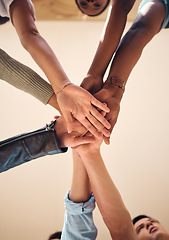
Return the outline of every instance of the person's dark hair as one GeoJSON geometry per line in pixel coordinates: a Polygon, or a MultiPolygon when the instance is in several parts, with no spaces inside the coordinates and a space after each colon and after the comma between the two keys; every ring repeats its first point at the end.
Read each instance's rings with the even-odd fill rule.
{"type": "Polygon", "coordinates": [[[94,15],[87,14],[83,12],[83,11],[79,5],[77,1],[78,0],[75,0],[76,4],[78,8],[82,13],[88,15],[86,16],[94,17],[99,15],[103,12],[105,11],[105,10],[108,6],[110,2],[110,0],[107,0],[107,2],[104,8],[98,13],[94,15]]]}
{"type": "Polygon", "coordinates": [[[3,24],[7,22],[8,20],[9,22],[9,18],[7,17],[1,17],[0,15],[0,24],[3,24]]]}
{"type": "Polygon", "coordinates": [[[62,232],[60,231],[56,232],[54,234],[50,235],[50,236],[48,240],[59,239],[61,239],[62,232]]]}
{"type": "Polygon", "coordinates": [[[136,217],[132,219],[133,225],[138,221],[141,219],[146,218],[151,218],[149,216],[145,215],[140,215],[136,216],[136,217]]]}

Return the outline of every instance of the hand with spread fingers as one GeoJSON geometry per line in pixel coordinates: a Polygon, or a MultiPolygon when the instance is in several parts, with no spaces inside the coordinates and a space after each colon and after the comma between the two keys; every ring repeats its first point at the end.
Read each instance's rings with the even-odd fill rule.
{"type": "Polygon", "coordinates": [[[98,100],[92,95],[89,92],[82,88],[72,84],[70,84],[63,88],[57,95],[57,100],[61,110],[66,122],[68,132],[77,131],[77,130],[74,126],[74,119],[78,120],[83,126],[97,138],[101,138],[101,133],[106,136],[110,136],[110,134],[108,130],[110,128],[110,124],[109,123],[99,111],[103,111],[107,113],[109,112],[109,108],[103,103],[102,103],[98,100]]]}

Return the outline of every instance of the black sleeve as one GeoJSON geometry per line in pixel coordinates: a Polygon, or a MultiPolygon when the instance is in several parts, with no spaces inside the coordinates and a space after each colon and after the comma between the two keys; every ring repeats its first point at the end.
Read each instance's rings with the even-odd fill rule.
{"type": "Polygon", "coordinates": [[[37,158],[47,155],[50,155],[67,152],[67,148],[62,148],[60,147],[56,132],[53,128],[53,127],[55,123],[54,121],[53,123],[35,131],[18,135],[0,142],[0,172],[3,172],[17,166],[30,161],[37,158]]]}

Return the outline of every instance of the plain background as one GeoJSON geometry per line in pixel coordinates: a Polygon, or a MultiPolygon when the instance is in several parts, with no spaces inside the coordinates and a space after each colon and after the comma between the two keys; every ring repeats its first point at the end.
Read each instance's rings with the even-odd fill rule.
{"type": "MultiPolygon", "coordinates": [[[[168,185],[169,155],[168,147],[169,143],[169,82],[168,78],[169,30],[162,30],[145,49],[141,58],[129,78],[121,105],[121,109],[117,123],[112,133],[110,146],[102,145],[102,154],[110,174],[119,190],[132,217],[138,214],[147,214],[159,219],[169,232],[168,216],[169,212],[169,189],[168,185]]],[[[0,239],[7,240],[31,240],[47,240],[48,236],[57,230],[62,229],[64,213],[64,206],[63,202],[64,196],[71,184],[72,166],[71,149],[65,154],[44,157],[0,174],[0,239]]],[[[52,48],[72,82],[79,84],[87,72],[97,47],[104,23],[100,22],[36,22],[40,32],[52,48]]],[[[52,107],[44,105],[31,96],[14,88],[4,81],[0,81],[0,110],[1,114],[0,127],[0,139],[2,140],[17,134],[37,129],[50,122],[57,113],[52,107]]],[[[0,47],[13,57],[32,68],[46,79],[42,72],[23,48],[11,23],[1,25],[0,47]]],[[[110,236],[103,222],[98,209],[96,209],[94,215],[95,222],[98,228],[98,240],[109,240],[110,236]]],[[[128,22],[126,30],[130,26],[128,22]]]]}

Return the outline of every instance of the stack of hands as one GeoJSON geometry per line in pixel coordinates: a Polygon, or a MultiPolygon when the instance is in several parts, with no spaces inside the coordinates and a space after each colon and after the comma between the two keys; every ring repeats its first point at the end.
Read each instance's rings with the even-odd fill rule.
{"type": "Polygon", "coordinates": [[[120,109],[120,103],[123,94],[123,90],[114,85],[111,85],[108,80],[103,83],[103,81],[97,81],[91,76],[87,76],[83,81],[80,88],[73,84],[68,84],[59,91],[57,95],[57,99],[61,114],[63,114],[60,117],[56,116],[55,119],[57,119],[56,123],[54,127],[60,140],[61,147],[74,147],[83,144],[92,142],[96,139],[104,139],[105,144],[110,144],[110,135],[117,120],[120,109]]]}

